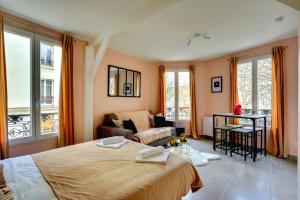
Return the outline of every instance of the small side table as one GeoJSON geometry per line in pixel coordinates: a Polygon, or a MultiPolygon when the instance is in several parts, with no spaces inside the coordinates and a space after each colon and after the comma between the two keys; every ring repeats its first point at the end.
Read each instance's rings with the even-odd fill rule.
{"type": "Polygon", "coordinates": [[[185,133],[185,126],[181,125],[175,125],[176,131],[176,136],[180,136],[180,135],[185,133]]]}

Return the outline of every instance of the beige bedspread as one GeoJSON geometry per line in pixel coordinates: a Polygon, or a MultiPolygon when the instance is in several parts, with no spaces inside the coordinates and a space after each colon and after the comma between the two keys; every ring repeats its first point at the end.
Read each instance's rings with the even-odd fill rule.
{"type": "Polygon", "coordinates": [[[31,155],[46,180],[50,185],[56,195],[59,199],[94,199],[111,200],[132,199],[141,200],[145,199],[168,200],[173,200],[178,199],[187,194],[190,188],[195,191],[202,187],[202,183],[196,170],[190,162],[178,156],[171,153],[167,165],[158,164],[135,163],[136,152],[140,150],[149,147],[148,146],[130,141],[119,149],[109,149],[96,146],[96,141],[79,144],[31,155]]]}

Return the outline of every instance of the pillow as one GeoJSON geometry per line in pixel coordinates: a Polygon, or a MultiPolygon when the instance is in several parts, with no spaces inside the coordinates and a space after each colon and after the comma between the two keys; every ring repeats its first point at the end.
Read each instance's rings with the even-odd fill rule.
{"type": "Polygon", "coordinates": [[[163,116],[163,114],[161,113],[157,113],[156,116],[164,117],[163,116]]]}
{"type": "Polygon", "coordinates": [[[112,119],[113,122],[117,128],[123,128],[123,121],[121,120],[116,120],[112,119]]]}
{"type": "Polygon", "coordinates": [[[123,127],[126,129],[132,130],[133,134],[137,133],[137,129],[136,129],[135,125],[131,119],[127,120],[124,120],[123,123],[123,127]]]}
{"type": "Polygon", "coordinates": [[[148,115],[148,116],[150,123],[151,127],[155,127],[154,115],[148,115]]]}
{"type": "Polygon", "coordinates": [[[165,123],[166,125],[165,120],[166,122],[165,117],[161,116],[159,116],[155,115],[154,118],[155,126],[156,128],[161,127],[165,127],[165,123]]]}

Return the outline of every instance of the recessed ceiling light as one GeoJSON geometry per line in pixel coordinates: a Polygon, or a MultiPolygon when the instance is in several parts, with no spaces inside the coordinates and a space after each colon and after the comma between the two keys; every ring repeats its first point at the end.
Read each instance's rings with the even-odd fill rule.
{"type": "Polygon", "coordinates": [[[280,23],[284,20],[284,16],[280,16],[280,17],[275,18],[275,22],[280,23]]]}

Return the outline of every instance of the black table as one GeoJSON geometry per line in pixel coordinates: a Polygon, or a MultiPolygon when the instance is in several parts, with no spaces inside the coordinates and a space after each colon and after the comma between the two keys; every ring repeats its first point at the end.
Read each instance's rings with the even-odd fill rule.
{"type": "Polygon", "coordinates": [[[228,118],[231,119],[237,118],[244,119],[248,119],[252,121],[253,132],[254,136],[254,145],[253,143],[254,152],[253,161],[255,162],[257,155],[257,134],[255,130],[256,130],[256,120],[261,119],[265,120],[264,121],[263,129],[264,139],[264,148],[262,149],[264,152],[264,156],[268,155],[267,154],[266,146],[267,144],[266,139],[267,141],[266,134],[266,129],[267,131],[266,122],[266,118],[269,116],[265,115],[236,115],[232,113],[216,113],[214,114],[213,115],[213,149],[216,150],[216,129],[215,125],[216,117],[224,117],[225,121],[225,124],[228,124],[228,118]]]}

